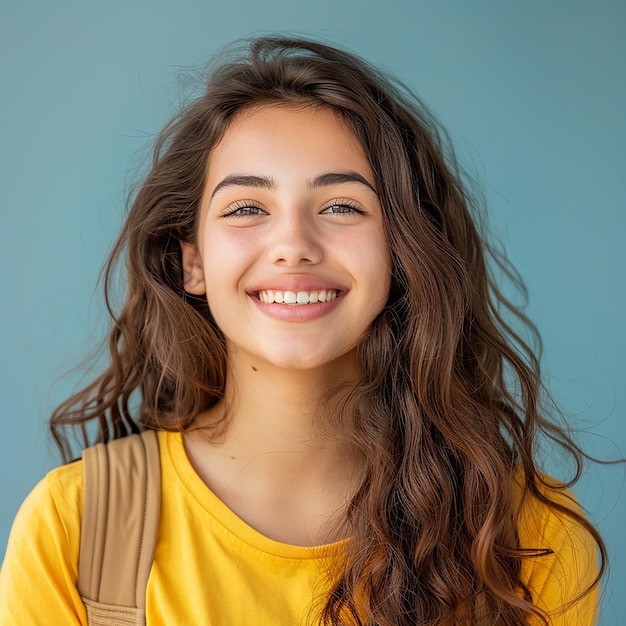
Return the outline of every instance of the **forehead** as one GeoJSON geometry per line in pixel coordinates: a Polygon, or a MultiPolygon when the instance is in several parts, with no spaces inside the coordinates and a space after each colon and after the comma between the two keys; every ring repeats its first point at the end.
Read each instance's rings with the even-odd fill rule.
{"type": "Polygon", "coordinates": [[[222,138],[212,151],[209,158],[208,177],[213,178],[237,171],[275,175],[286,169],[292,171],[295,166],[308,169],[307,176],[320,173],[324,170],[356,169],[371,179],[372,174],[368,159],[360,142],[339,112],[328,107],[296,106],[268,104],[243,110],[234,117],[222,138]]]}

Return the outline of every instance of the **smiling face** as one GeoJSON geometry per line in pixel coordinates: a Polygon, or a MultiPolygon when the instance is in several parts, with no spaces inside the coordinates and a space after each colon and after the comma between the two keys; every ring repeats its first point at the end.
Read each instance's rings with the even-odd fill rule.
{"type": "Polygon", "coordinates": [[[240,112],[211,154],[201,209],[196,245],[182,244],[186,291],[196,295],[205,294],[213,317],[226,338],[230,359],[243,366],[309,369],[354,362],[354,350],[386,303],[390,285],[391,261],[373,174],[360,143],[345,123],[333,110],[279,106],[265,106],[240,112]]]}

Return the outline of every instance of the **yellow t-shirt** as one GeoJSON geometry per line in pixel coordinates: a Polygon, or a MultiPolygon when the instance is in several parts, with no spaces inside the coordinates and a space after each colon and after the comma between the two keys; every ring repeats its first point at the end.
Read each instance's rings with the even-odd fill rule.
{"type": "MultiPolygon", "coordinates": [[[[283,544],[261,535],[234,514],[205,485],[189,464],[180,434],[160,432],[159,437],[163,480],[162,509],[158,540],[147,589],[146,608],[148,626],[219,625],[292,626],[308,622],[315,600],[328,589],[324,577],[329,561],[341,553],[342,542],[321,547],[300,547],[283,544]]],[[[28,496],[15,519],[0,577],[0,622],[3,626],[86,625],[86,614],[76,588],[83,485],[82,464],[78,462],[53,470],[28,496]]],[[[522,508],[519,533],[522,545],[534,548],[550,547],[555,555],[527,560],[522,573],[539,606],[555,613],[552,626],[589,626],[595,623],[596,594],[591,594],[564,613],[557,615],[560,608],[594,578],[597,570],[595,548],[592,540],[566,517],[560,518],[548,508],[530,499],[522,508]]]]}

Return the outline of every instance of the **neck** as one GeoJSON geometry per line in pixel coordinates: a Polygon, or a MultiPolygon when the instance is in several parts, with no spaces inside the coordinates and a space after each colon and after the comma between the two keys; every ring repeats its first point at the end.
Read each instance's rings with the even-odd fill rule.
{"type": "Polygon", "coordinates": [[[260,364],[244,354],[230,360],[224,399],[216,407],[201,418],[204,423],[210,423],[217,418],[224,417],[227,425],[224,436],[219,445],[226,449],[235,447],[253,454],[265,454],[273,450],[288,452],[304,452],[310,449],[317,450],[322,443],[326,449],[331,441],[336,445],[336,439],[320,432],[320,412],[332,410],[332,399],[329,406],[322,406],[325,397],[337,383],[354,378],[356,370],[352,355],[321,368],[310,370],[301,370],[278,368],[268,364],[260,364]]]}
{"type": "MultiPolygon", "coordinates": [[[[354,371],[350,361],[335,363],[320,370],[311,371],[285,370],[249,362],[244,356],[231,361],[224,400],[197,419],[198,430],[194,429],[186,435],[186,446],[190,460],[201,477],[222,500],[244,519],[269,536],[292,543],[318,543],[322,527],[329,519],[342,511],[353,492],[357,473],[357,464],[342,442],[319,426],[320,400],[340,378],[354,371]],[[203,436],[203,426],[210,426],[223,418],[225,427],[219,439],[203,436]],[[278,510],[285,521],[284,527],[266,526],[259,512],[267,507],[268,517],[274,519],[278,510]]],[[[325,406],[323,410],[332,410],[332,406],[325,406]]]]}

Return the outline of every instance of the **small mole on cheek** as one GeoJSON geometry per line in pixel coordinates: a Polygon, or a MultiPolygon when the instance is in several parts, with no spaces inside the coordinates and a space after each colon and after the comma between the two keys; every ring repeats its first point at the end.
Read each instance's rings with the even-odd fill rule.
{"type": "Polygon", "coordinates": [[[254,366],[251,366],[251,369],[256,372],[259,370],[254,366]]]}

